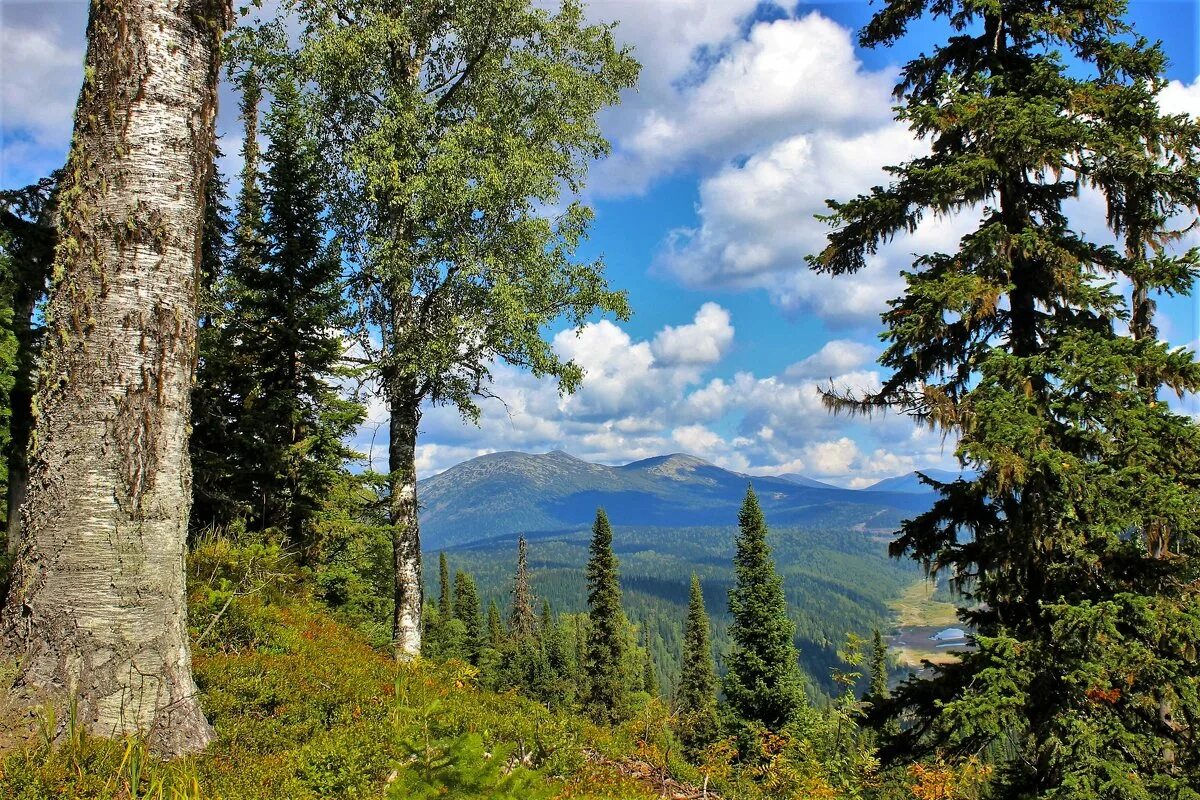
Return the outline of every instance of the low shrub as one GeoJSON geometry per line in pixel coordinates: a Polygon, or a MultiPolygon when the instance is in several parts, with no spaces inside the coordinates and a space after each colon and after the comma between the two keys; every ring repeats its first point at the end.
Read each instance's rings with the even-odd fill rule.
{"type": "Polygon", "coordinates": [[[478,686],[478,669],[461,661],[397,663],[310,595],[294,560],[276,544],[209,539],[196,546],[189,563],[194,670],[204,709],[218,736],[203,754],[166,763],[150,756],[138,739],[108,740],[90,737],[76,726],[46,719],[46,736],[0,757],[0,797],[24,800],[190,800],[203,797],[225,800],[327,800],[388,797],[521,798],[652,798],[656,793],[614,775],[601,779],[584,754],[606,735],[589,723],[511,692],[497,693],[478,686]],[[67,728],[56,742],[48,732],[67,728]]]}

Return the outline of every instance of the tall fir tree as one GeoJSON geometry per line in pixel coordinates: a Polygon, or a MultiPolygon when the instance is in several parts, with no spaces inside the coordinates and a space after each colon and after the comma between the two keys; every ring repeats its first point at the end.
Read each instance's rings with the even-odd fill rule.
{"type": "Polygon", "coordinates": [[[789,616],[781,578],[777,572],[767,540],[767,527],[753,488],[749,486],[739,514],[739,529],[734,560],[735,582],[729,593],[729,606],[733,619],[730,627],[731,647],[726,659],[727,670],[722,687],[736,723],[758,723],[777,733],[794,717],[804,701],[803,686],[794,639],[795,627],[789,616]]]}
{"type": "MultiPolygon", "coordinates": [[[[193,505],[190,524],[193,534],[209,528],[225,528],[252,515],[252,509],[262,507],[255,489],[256,439],[251,422],[243,417],[248,404],[256,394],[253,364],[248,363],[240,347],[243,336],[250,335],[241,314],[247,303],[242,277],[260,269],[264,249],[260,240],[263,214],[259,139],[262,80],[258,70],[248,69],[235,74],[232,66],[229,72],[240,93],[239,116],[242,126],[240,189],[233,224],[221,221],[222,211],[215,195],[205,212],[206,234],[224,231],[230,239],[225,253],[216,250],[216,239],[205,236],[201,276],[208,279],[207,291],[201,286],[200,327],[198,331],[196,381],[192,391],[192,435],[189,440],[193,479],[193,505]]],[[[209,173],[210,184],[216,176],[215,161],[209,173]]]]}
{"type": "Polygon", "coordinates": [[[478,591],[473,577],[469,573],[456,571],[454,582],[454,594],[453,617],[464,624],[465,632],[464,653],[468,661],[475,665],[479,665],[484,633],[478,591]]]}
{"type": "MultiPolygon", "coordinates": [[[[326,241],[328,228],[321,201],[320,157],[305,128],[294,85],[284,80],[273,85],[273,99],[262,128],[270,143],[262,159],[265,168],[259,175],[257,136],[260,85],[251,69],[243,77],[246,136],[242,197],[234,230],[234,254],[222,288],[228,307],[219,331],[212,336],[202,373],[224,383],[202,390],[218,397],[215,421],[226,423],[207,451],[207,462],[197,465],[217,470],[200,476],[202,488],[214,484],[227,509],[237,508],[253,528],[279,528],[305,557],[314,545],[311,522],[345,461],[356,455],[342,443],[362,418],[362,407],[341,397],[333,381],[342,375],[342,339],[338,331],[345,308],[336,249],[326,241]]],[[[214,435],[201,433],[201,442],[214,440],[214,435]]]]}
{"type": "MultiPolygon", "coordinates": [[[[868,713],[874,712],[876,708],[882,707],[889,697],[889,670],[888,647],[880,631],[877,627],[873,632],[870,657],[870,674],[868,690],[865,699],[868,704],[868,713]]],[[[879,732],[885,737],[895,736],[900,730],[899,720],[892,718],[887,718],[881,724],[879,732]]]]}
{"type": "Polygon", "coordinates": [[[438,611],[439,616],[442,621],[450,619],[452,615],[452,592],[447,558],[444,552],[439,552],[439,588],[438,611]]]}
{"type": "Polygon", "coordinates": [[[505,633],[499,607],[494,599],[489,602],[487,617],[487,625],[488,641],[491,648],[496,649],[501,647],[505,638],[505,633]]]}
{"type": "Polygon", "coordinates": [[[213,327],[220,303],[217,288],[226,270],[230,247],[229,239],[232,230],[227,186],[218,166],[223,154],[218,145],[214,143],[205,193],[205,205],[200,260],[198,315],[198,323],[201,328],[213,327]]]}
{"type": "Polygon", "coordinates": [[[542,666],[542,671],[535,695],[552,708],[569,708],[574,703],[577,693],[575,674],[569,654],[569,648],[562,629],[555,618],[548,600],[543,600],[539,621],[538,634],[541,654],[539,661],[542,666]]]}
{"type": "Polygon", "coordinates": [[[888,693],[888,661],[887,646],[879,629],[875,628],[873,632],[870,662],[870,682],[867,697],[877,702],[886,698],[888,693]]]}
{"type": "Polygon", "coordinates": [[[648,623],[643,623],[643,647],[644,653],[642,671],[642,690],[652,697],[658,697],[660,693],[659,681],[653,658],[652,645],[652,640],[648,623]]]}
{"type": "Polygon", "coordinates": [[[588,668],[589,626],[589,616],[585,614],[574,614],[573,619],[573,624],[571,628],[571,644],[573,652],[576,678],[576,696],[582,699],[587,698],[591,692],[588,668]]]}
{"type": "Polygon", "coordinates": [[[527,557],[527,543],[525,537],[520,537],[518,544],[518,560],[512,595],[512,604],[509,619],[509,630],[516,639],[532,638],[536,632],[535,601],[532,589],[527,557]]]}
{"type": "Polygon", "coordinates": [[[571,656],[569,643],[560,623],[553,615],[550,602],[544,599],[542,610],[540,631],[550,673],[555,680],[562,701],[557,705],[569,705],[577,693],[575,665],[571,656]]]}
{"type": "Polygon", "coordinates": [[[447,639],[453,635],[449,623],[453,620],[452,589],[447,559],[444,552],[439,552],[438,595],[435,614],[428,612],[422,615],[423,639],[427,645],[424,655],[429,659],[438,660],[447,658],[447,639]]]}
{"type": "Polygon", "coordinates": [[[624,719],[629,711],[629,687],[624,665],[625,655],[625,627],[627,623],[621,605],[621,589],[619,581],[618,562],[612,547],[613,534],[605,511],[598,508],[594,524],[589,559],[586,569],[589,617],[586,669],[589,676],[587,707],[594,718],[603,722],[615,722],[624,719]]]}
{"type": "Polygon", "coordinates": [[[337,250],[326,242],[328,227],[322,203],[321,153],[306,129],[295,85],[286,79],[272,84],[273,98],[263,126],[268,139],[263,180],[262,268],[241,278],[251,302],[243,312],[254,335],[241,342],[256,370],[258,395],[253,405],[256,430],[262,431],[263,526],[283,529],[295,545],[311,545],[310,522],[331,482],[354,453],[343,443],[363,418],[362,407],[343,398],[334,382],[342,373],[342,323],[346,307],[337,250]]]}
{"type": "Polygon", "coordinates": [[[231,238],[233,234],[226,183],[218,168],[219,150],[214,146],[206,193],[199,280],[196,376],[191,395],[192,432],[189,443],[193,477],[192,486],[193,504],[190,525],[193,533],[212,527],[223,527],[242,514],[232,489],[238,468],[237,443],[240,432],[237,426],[237,413],[240,403],[230,389],[238,370],[233,361],[233,341],[224,331],[228,297],[228,268],[231,256],[231,238]]]}
{"type": "Polygon", "coordinates": [[[704,747],[713,742],[718,735],[717,694],[718,684],[710,637],[710,623],[705,607],[700,579],[694,572],[691,577],[688,612],[685,625],[680,677],[676,698],[680,738],[692,758],[704,747]]]}
{"type": "Polygon", "coordinates": [[[979,220],[953,253],[921,254],[905,274],[907,289],[883,317],[889,344],[880,362],[892,372],[877,393],[826,395],[832,408],[853,412],[884,408],[909,415],[957,439],[956,454],[975,476],[944,485],[934,509],[906,523],[892,548],[950,576],[971,604],[960,615],[975,630],[975,646],[925,679],[902,683],[881,709],[886,718],[913,720],[882,751],[892,761],[938,752],[951,759],[990,749],[1001,754],[991,792],[996,797],[1112,798],[1187,797],[1200,782],[1200,673],[1195,659],[1200,643],[1200,443],[1195,424],[1156,397],[1162,387],[1182,394],[1200,389],[1200,368],[1189,351],[1171,348],[1151,333],[1152,293],[1188,293],[1197,275],[1198,254],[1163,247],[1197,215],[1199,134],[1194,120],[1163,115],[1157,105],[1166,60],[1160,49],[1130,30],[1122,1],[974,3],[918,1],[885,3],[860,35],[864,46],[890,45],[924,15],[946,19],[962,32],[905,65],[898,90],[900,118],[931,145],[930,154],[892,168],[893,182],[848,202],[831,202],[833,233],[812,266],[833,274],[855,273],[885,240],[915,227],[924,215],[955,213],[979,220]],[[1067,205],[1087,183],[1103,194],[1123,248],[1071,228],[1067,205]],[[1133,297],[1119,294],[1113,275],[1129,278],[1133,297]]]}

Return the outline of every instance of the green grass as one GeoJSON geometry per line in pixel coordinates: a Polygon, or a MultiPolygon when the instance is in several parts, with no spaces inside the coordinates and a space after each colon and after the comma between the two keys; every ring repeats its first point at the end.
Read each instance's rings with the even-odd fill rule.
{"type": "MultiPolygon", "coordinates": [[[[963,623],[957,618],[957,604],[940,599],[944,592],[939,592],[934,582],[923,578],[913,582],[889,605],[894,613],[895,626],[906,630],[957,627],[963,623]]],[[[952,662],[957,659],[952,653],[928,643],[923,633],[920,638],[915,640],[910,636],[899,645],[893,643],[893,651],[899,664],[910,668],[920,668],[923,661],[939,664],[952,662]]]]}
{"type": "MultiPolygon", "coordinates": [[[[266,590],[236,598],[193,654],[204,709],[218,737],[203,754],[166,763],[152,757],[138,739],[110,741],[89,736],[70,719],[43,714],[43,734],[0,757],[0,797],[16,800],[87,798],[186,800],[198,798],[315,800],[319,798],[607,798],[652,798],[658,793],[594,761],[596,752],[619,760],[665,734],[666,709],[654,703],[623,728],[603,730],[576,716],[555,712],[513,693],[495,693],[475,686],[475,669],[459,662],[398,664],[309,598],[301,585],[276,565],[277,582],[266,590]]],[[[237,549],[221,542],[204,545],[194,556],[191,604],[193,636],[209,627],[245,561],[237,549]]]]}
{"type": "Polygon", "coordinates": [[[960,624],[957,615],[957,606],[953,603],[935,599],[936,587],[931,581],[923,578],[913,582],[890,605],[895,613],[897,625],[903,627],[917,627],[921,626],[940,627],[956,626],[960,624]]]}

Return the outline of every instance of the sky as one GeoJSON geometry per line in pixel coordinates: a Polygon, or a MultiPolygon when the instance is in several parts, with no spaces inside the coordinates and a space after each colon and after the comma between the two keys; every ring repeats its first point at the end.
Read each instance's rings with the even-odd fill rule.
{"type": "MultiPolygon", "coordinates": [[[[667,453],[686,452],[748,474],[799,473],[851,488],[923,467],[955,468],[952,440],[894,414],[859,420],[833,416],[820,404],[818,385],[866,388],[879,385],[880,313],[903,286],[898,275],[915,254],[949,249],[971,222],[968,217],[929,219],[912,234],[888,245],[856,276],[833,278],[812,274],[803,257],[820,249],[827,228],[814,218],[829,197],[845,199],[887,180],[883,167],[921,154],[925,145],[892,119],[891,91],[901,64],[928,47],[941,32],[933,23],[918,25],[893,49],[862,50],[856,32],[873,11],[865,0],[793,5],[755,0],[590,0],[590,20],[619,23],[616,35],[644,65],[639,86],[600,118],[613,154],[593,165],[584,198],[597,212],[584,257],[603,256],[611,286],[627,290],[635,314],[628,323],[598,318],[581,330],[550,330],[556,350],[585,368],[584,386],[573,396],[561,397],[555,385],[499,363],[494,370],[496,400],[485,401],[479,426],[463,421],[453,408],[427,407],[419,433],[418,470],[423,477],[489,451],[565,451],[586,460],[616,464],[667,453]]],[[[83,0],[0,0],[0,188],[29,184],[64,163],[82,71],[87,5],[83,0]]],[[[1200,114],[1200,4],[1195,0],[1132,0],[1129,19],[1151,40],[1161,40],[1171,63],[1161,103],[1169,112],[1200,114]]],[[[1161,337],[1176,345],[1194,346],[1200,336],[1200,319],[1192,299],[1166,299],[1160,305],[1161,337]]],[[[355,443],[378,466],[384,466],[387,437],[383,405],[375,400],[355,443]]],[[[218,125],[225,154],[237,153],[236,95],[223,85],[218,125]]],[[[1071,218],[1084,231],[1104,231],[1103,206],[1087,194],[1074,203],[1071,218]]],[[[221,170],[236,175],[238,166],[230,155],[221,170]]],[[[1200,411],[1190,398],[1183,410],[1200,411]]]]}

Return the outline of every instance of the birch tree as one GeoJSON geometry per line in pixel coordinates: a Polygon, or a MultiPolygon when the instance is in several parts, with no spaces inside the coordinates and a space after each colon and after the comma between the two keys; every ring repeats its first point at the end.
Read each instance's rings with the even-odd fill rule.
{"type": "Polygon", "coordinates": [[[202,749],[213,736],[197,700],[186,627],[183,561],[191,490],[187,435],[196,325],[197,270],[204,196],[213,140],[220,41],[232,17],[229,0],[199,0],[186,4],[158,0],[97,0],[91,7],[84,81],[76,112],[74,137],[62,182],[52,291],[46,312],[48,334],[35,402],[36,418],[22,540],[2,623],[5,650],[20,666],[12,693],[30,703],[74,704],[79,721],[97,735],[146,734],[156,751],[168,755],[202,749]]]}
{"type": "Polygon", "coordinates": [[[628,52],[615,45],[611,26],[586,24],[579,3],[568,0],[554,13],[533,7],[531,0],[358,0],[292,0],[302,24],[297,49],[263,54],[264,68],[293,68],[306,93],[309,118],[329,160],[329,204],[343,243],[354,307],[359,310],[358,345],[377,377],[390,416],[389,489],[395,576],[394,646],[398,659],[420,652],[422,594],[415,455],[422,410],[429,404],[451,404],[470,420],[478,418],[477,398],[488,395],[493,364],[503,361],[558,380],[563,391],[573,391],[582,376],[578,366],[559,357],[545,337],[546,326],[560,319],[577,328],[596,310],[626,316],[625,296],[608,289],[601,262],[576,258],[592,216],[587,206],[563,198],[580,190],[589,162],[608,151],[595,116],[635,82],[638,67],[628,52]]]}

